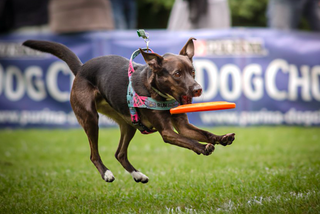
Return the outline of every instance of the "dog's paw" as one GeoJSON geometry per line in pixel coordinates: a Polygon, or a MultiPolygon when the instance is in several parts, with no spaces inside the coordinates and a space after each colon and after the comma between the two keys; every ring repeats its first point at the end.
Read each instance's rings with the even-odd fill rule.
{"type": "Polygon", "coordinates": [[[210,143],[206,144],[203,154],[204,155],[210,155],[215,149],[214,145],[210,143]]]}
{"type": "Polygon", "coordinates": [[[133,178],[136,182],[147,183],[149,179],[147,176],[142,173],[138,171],[135,171],[131,172],[131,174],[133,178]]]}
{"type": "Polygon", "coordinates": [[[106,173],[105,171],[103,179],[107,182],[112,182],[116,179],[115,178],[113,174],[110,170],[106,170],[106,173]]]}
{"type": "Polygon", "coordinates": [[[219,143],[224,146],[231,145],[233,142],[235,138],[235,133],[231,133],[221,136],[220,142],[219,143]]]}

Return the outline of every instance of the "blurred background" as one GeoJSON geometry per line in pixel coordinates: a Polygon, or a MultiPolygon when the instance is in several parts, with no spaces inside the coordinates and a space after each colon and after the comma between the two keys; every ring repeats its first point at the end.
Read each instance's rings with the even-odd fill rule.
{"type": "MultiPolygon", "coordinates": [[[[178,53],[190,36],[195,38],[196,51],[194,59],[197,80],[203,87],[203,95],[193,102],[226,101],[236,102],[237,106],[235,110],[214,112],[192,113],[189,116],[192,123],[203,126],[230,125],[248,126],[253,125],[283,125],[320,126],[320,111],[319,107],[320,95],[320,0],[190,0],[85,0],[0,0],[0,128],[49,127],[79,127],[69,104],[69,95],[73,77],[68,67],[56,57],[29,49],[21,46],[22,42],[29,39],[49,40],[63,43],[76,53],[83,62],[100,55],[115,54],[129,58],[133,51],[145,45],[144,41],[137,36],[136,29],[146,29],[150,37],[150,46],[156,53],[163,54],[167,52],[178,53]]],[[[101,116],[100,126],[114,126],[113,122],[101,116]]],[[[137,57],[136,62],[144,63],[142,58],[137,57]]]]}
{"type": "MultiPolygon", "coordinates": [[[[51,6],[59,5],[67,7],[79,7],[90,7],[99,2],[109,2],[105,7],[105,13],[112,13],[121,14],[121,8],[124,8],[124,15],[127,16],[131,15],[130,19],[133,24],[130,26],[122,26],[122,28],[167,29],[170,14],[175,3],[173,0],[126,0],[94,1],[74,0],[68,1],[64,3],[60,0],[52,0],[51,6]]],[[[50,0],[31,0],[27,2],[22,0],[2,0],[0,3],[1,33],[6,33],[27,26],[35,26],[48,25],[53,15],[54,9],[48,9],[50,0]]],[[[269,1],[267,0],[256,1],[252,0],[207,0],[214,4],[222,3],[227,5],[230,12],[230,26],[235,27],[267,27],[268,20],[266,15],[269,1]]],[[[302,0],[298,1],[282,0],[274,0],[274,2],[282,3],[283,7],[288,7],[297,18],[297,29],[311,31],[310,23],[308,19],[308,7],[314,7],[315,10],[319,10],[319,1],[302,0]],[[298,8],[295,9],[289,8],[290,2],[298,8]],[[310,5],[310,1],[315,3],[310,5]]],[[[120,28],[119,26],[109,27],[110,28],[120,28]]],[[[314,17],[314,22],[320,21],[314,17]]],[[[113,21],[105,19],[107,23],[113,21]]],[[[176,3],[182,3],[179,0],[176,3]]],[[[204,2],[202,0],[197,2],[204,2]]]]}
{"type": "MultiPolygon", "coordinates": [[[[320,131],[320,0],[0,0],[0,213],[320,213],[320,131]],[[133,184],[132,178],[122,168],[114,157],[119,137],[119,128],[107,128],[99,131],[99,148],[103,160],[116,176],[116,182],[106,185],[89,160],[89,149],[85,134],[78,124],[69,102],[70,90],[74,77],[66,64],[55,56],[39,52],[22,46],[23,42],[30,39],[52,41],[64,44],[74,52],[83,63],[97,56],[114,54],[129,58],[134,51],[147,45],[137,34],[137,29],[145,29],[150,38],[149,47],[159,54],[178,53],[191,36],[196,38],[193,62],[196,72],[196,79],[203,89],[202,97],[195,98],[193,102],[227,101],[236,103],[236,108],[228,110],[188,113],[189,121],[194,124],[218,135],[236,132],[236,142],[225,148],[217,146],[213,155],[209,157],[194,155],[191,151],[165,144],[158,134],[146,136],[136,135],[129,147],[129,156],[136,167],[150,177],[148,185],[133,184]]],[[[116,127],[113,121],[101,115],[99,119],[100,127],[116,127]]],[[[141,56],[136,56],[135,62],[145,63],[141,56]]]]}

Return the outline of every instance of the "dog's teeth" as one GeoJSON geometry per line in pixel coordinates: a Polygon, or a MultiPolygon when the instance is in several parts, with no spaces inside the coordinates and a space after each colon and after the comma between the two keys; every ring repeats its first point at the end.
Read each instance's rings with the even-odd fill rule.
{"type": "Polygon", "coordinates": [[[147,183],[149,179],[147,176],[142,173],[137,171],[133,171],[132,173],[131,171],[131,174],[133,178],[136,182],[147,183]]]}
{"type": "Polygon", "coordinates": [[[113,174],[110,170],[107,170],[104,175],[104,180],[107,182],[111,182],[115,180],[115,178],[113,174]]]}

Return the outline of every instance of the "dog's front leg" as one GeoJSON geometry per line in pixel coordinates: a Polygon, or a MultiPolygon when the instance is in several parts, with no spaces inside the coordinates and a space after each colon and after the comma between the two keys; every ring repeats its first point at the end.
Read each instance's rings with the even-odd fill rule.
{"type": "Polygon", "coordinates": [[[220,144],[224,146],[232,144],[235,138],[235,134],[231,133],[223,135],[215,135],[207,131],[203,130],[202,130],[191,124],[189,122],[186,114],[179,114],[175,115],[172,115],[172,122],[175,128],[179,133],[180,134],[188,138],[194,139],[201,142],[207,142],[215,145],[216,144],[220,144]]]}
{"type": "Polygon", "coordinates": [[[185,137],[174,132],[170,119],[170,113],[168,114],[157,112],[152,115],[152,123],[157,130],[158,130],[162,137],[164,141],[164,142],[181,147],[189,149],[193,151],[198,154],[209,155],[213,152],[215,148],[213,144],[202,144],[198,142],[195,140],[185,137]]]}
{"type": "Polygon", "coordinates": [[[185,148],[189,149],[193,151],[198,154],[209,155],[215,150],[213,149],[215,149],[213,144],[202,144],[196,141],[197,140],[190,139],[176,133],[171,129],[165,129],[161,132],[160,133],[161,135],[164,141],[164,142],[168,143],[185,148]]]}

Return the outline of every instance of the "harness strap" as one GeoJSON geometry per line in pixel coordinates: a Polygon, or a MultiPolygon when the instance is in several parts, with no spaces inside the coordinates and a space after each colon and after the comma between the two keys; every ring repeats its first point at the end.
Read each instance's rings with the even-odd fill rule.
{"type": "MultiPolygon", "coordinates": [[[[169,110],[172,108],[179,106],[179,104],[173,97],[162,94],[160,91],[156,90],[157,94],[158,93],[160,92],[167,100],[165,101],[158,101],[150,97],[144,96],[139,96],[134,90],[132,86],[132,82],[131,77],[134,71],[133,65],[132,62],[134,58],[140,54],[140,50],[138,49],[132,53],[129,63],[128,72],[129,82],[127,92],[127,102],[130,112],[132,124],[143,134],[147,134],[155,132],[157,130],[151,130],[144,125],[142,123],[139,116],[137,111],[136,108],[145,108],[157,110],[169,110]]],[[[149,49],[142,49],[144,50],[148,50],[149,49]]],[[[149,50],[151,50],[153,52],[150,48],[149,50]]]]}
{"type": "Polygon", "coordinates": [[[166,99],[167,100],[175,100],[175,98],[168,94],[164,94],[158,90],[156,88],[152,87],[153,90],[162,97],[166,99]]]}

